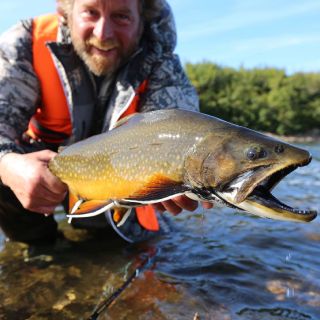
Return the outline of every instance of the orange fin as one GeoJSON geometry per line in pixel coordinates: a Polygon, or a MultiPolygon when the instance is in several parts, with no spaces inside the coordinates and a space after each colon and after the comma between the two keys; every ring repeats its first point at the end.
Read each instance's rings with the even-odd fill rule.
{"type": "Polygon", "coordinates": [[[75,195],[71,192],[69,192],[69,214],[67,214],[68,219],[69,223],[71,222],[73,218],[83,218],[95,216],[105,212],[106,211],[113,208],[115,205],[115,203],[109,200],[90,200],[88,201],[81,199],[75,195]]]}
{"type": "Polygon", "coordinates": [[[98,210],[104,207],[110,203],[110,201],[106,200],[91,200],[89,201],[84,201],[74,213],[75,214],[83,214],[93,212],[98,210]]]}
{"type": "Polygon", "coordinates": [[[128,211],[129,210],[131,210],[131,208],[127,209],[129,208],[121,207],[116,207],[113,209],[113,213],[112,215],[113,219],[116,224],[120,223],[123,218],[128,211]]]}
{"type": "Polygon", "coordinates": [[[141,226],[148,230],[153,231],[158,231],[159,229],[159,223],[156,214],[155,209],[151,206],[145,206],[141,207],[138,207],[135,209],[136,211],[137,218],[141,226]]]}
{"type": "Polygon", "coordinates": [[[100,214],[103,213],[108,210],[113,208],[115,205],[115,203],[106,200],[104,201],[100,200],[96,200],[86,201],[80,202],[83,200],[79,200],[79,205],[76,204],[75,209],[70,212],[67,216],[70,222],[72,218],[83,218],[92,217],[100,214]]]}
{"type": "Polygon", "coordinates": [[[175,181],[161,174],[155,174],[141,189],[137,191],[125,200],[136,201],[142,203],[154,202],[163,200],[175,196],[173,195],[181,194],[187,191],[189,189],[179,181],[175,181]]]}
{"type": "Polygon", "coordinates": [[[71,192],[69,192],[69,213],[70,213],[76,204],[79,200],[79,198],[71,192]]]}

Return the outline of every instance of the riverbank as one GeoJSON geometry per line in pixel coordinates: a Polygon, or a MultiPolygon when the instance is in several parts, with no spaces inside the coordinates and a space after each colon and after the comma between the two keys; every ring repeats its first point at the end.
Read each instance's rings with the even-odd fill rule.
{"type": "Polygon", "coordinates": [[[309,144],[320,143],[320,134],[310,134],[286,136],[278,135],[271,133],[264,133],[267,135],[284,141],[290,143],[302,143],[309,144]]]}

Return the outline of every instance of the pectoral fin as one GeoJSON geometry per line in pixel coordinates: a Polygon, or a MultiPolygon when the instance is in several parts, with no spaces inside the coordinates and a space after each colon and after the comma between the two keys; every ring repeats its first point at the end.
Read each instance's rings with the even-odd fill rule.
{"type": "MultiPolygon", "coordinates": [[[[138,221],[141,226],[147,230],[152,231],[158,231],[159,229],[159,225],[157,217],[154,209],[150,206],[144,206],[142,207],[136,207],[135,209],[138,221]]],[[[112,217],[117,227],[121,227],[127,220],[131,214],[132,208],[119,207],[115,207],[114,209],[113,207],[113,212],[112,217]]]]}
{"type": "MultiPolygon", "coordinates": [[[[160,174],[155,174],[144,187],[137,191],[128,198],[122,200],[123,203],[127,204],[131,203],[135,205],[148,204],[156,203],[170,199],[178,195],[184,194],[189,189],[179,181],[175,181],[165,176],[160,174]]],[[[143,206],[135,208],[139,224],[143,227],[148,230],[153,231],[159,231],[159,223],[155,211],[152,206],[143,206]]]]}
{"type": "Polygon", "coordinates": [[[77,202],[77,207],[74,207],[67,216],[67,217],[72,218],[83,218],[95,216],[100,214],[114,207],[114,203],[108,200],[91,200],[89,201],[82,201],[81,203],[77,202]]]}
{"type": "Polygon", "coordinates": [[[159,229],[159,224],[154,208],[151,206],[145,206],[141,207],[138,207],[134,210],[136,210],[137,218],[141,226],[142,226],[146,229],[152,231],[158,231],[159,229]]]}
{"type": "Polygon", "coordinates": [[[144,187],[132,194],[129,198],[124,199],[124,201],[132,202],[136,202],[142,204],[147,204],[159,202],[167,200],[177,195],[183,194],[189,189],[179,181],[175,181],[165,176],[160,174],[155,174],[144,187]]]}
{"type": "Polygon", "coordinates": [[[132,210],[132,208],[116,207],[113,210],[113,219],[117,226],[118,227],[120,227],[126,222],[130,215],[132,210]]]}
{"type": "MultiPolygon", "coordinates": [[[[71,213],[75,211],[77,210],[75,209],[78,209],[80,201],[80,199],[75,195],[71,192],[69,192],[69,213],[71,213]]],[[[83,202],[82,200],[81,202],[83,202]]]]}

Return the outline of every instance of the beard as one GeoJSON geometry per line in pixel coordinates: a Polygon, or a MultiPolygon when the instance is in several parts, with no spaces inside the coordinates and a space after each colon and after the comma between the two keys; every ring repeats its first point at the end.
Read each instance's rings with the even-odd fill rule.
{"type": "Polygon", "coordinates": [[[96,76],[100,76],[114,73],[127,61],[132,54],[136,47],[136,45],[132,46],[127,52],[124,52],[116,41],[112,40],[104,41],[102,42],[93,36],[84,42],[82,39],[72,37],[74,49],[87,66],[91,72],[95,74],[96,76]],[[109,56],[93,52],[93,48],[106,52],[113,51],[113,53],[109,56]]]}
{"type": "Polygon", "coordinates": [[[87,66],[91,72],[97,76],[101,76],[114,73],[124,64],[128,61],[130,57],[137,48],[139,36],[136,41],[131,44],[126,50],[115,40],[111,40],[101,41],[93,36],[86,40],[81,39],[74,35],[71,30],[71,37],[74,48],[76,52],[84,62],[87,66]],[[96,52],[101,50],[101,53],[96,52]]]}

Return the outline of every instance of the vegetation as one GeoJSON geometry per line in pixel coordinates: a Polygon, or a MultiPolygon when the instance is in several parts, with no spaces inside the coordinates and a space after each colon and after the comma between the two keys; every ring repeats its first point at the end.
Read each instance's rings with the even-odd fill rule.
{"type": "Polygon", "coordinates": [[[282,70],[273,68],[248,70],[241,68],[237,70],[232,68],[224,67],[208,62],[196,64],[186,64],[185,69],[191,81],[199,94],[201,111],[240,125],[261,131],[267,131],[282,135],[302,134],[320,130],[320,73],[299,73],[289,76],[282,70]]]}

